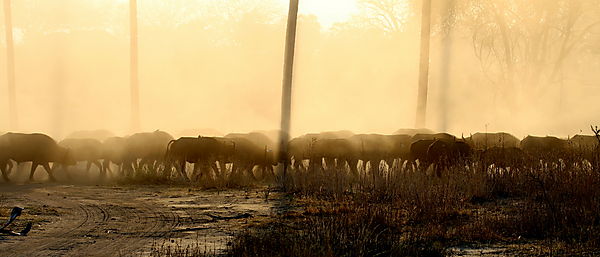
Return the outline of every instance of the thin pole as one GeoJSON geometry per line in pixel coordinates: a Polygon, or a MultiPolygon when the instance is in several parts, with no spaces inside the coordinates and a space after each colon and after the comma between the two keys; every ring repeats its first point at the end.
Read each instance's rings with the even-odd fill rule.
{"type": "Polygon", "coordinates": [[[287,24],[285,50],[284,65],[282,89],[282,94],[281,117],[279,157],[280,162],[283,162],[283,173],[284,179],[287,172],[288,162],[288,147],[291,118],[292,83],[293,81],[293,71],[295,47],[296,35],[297,20],[299,0],[290,0],[289,10],[287,24]]]}
{"type": "Polygon", "coordinates": [[[426,116],[427,102],[429,70],[430,30],[431,18],[431,0],[423,0],[422,12],[421,33],[420,58],[419,75],[419,84],[417,104],[416,125],[417,128],[421,128],[426,126],[426,116]]]}
{"type": "Polygon", "coordinates": [[[16,102],[15,71],[14,51],[13,30],[11,8],[11,0],[4,0],[5,31],[6,43],[7,47],[6,51],[7,59],[7,74],[8,92],[9,114],[9,128],[14,131],[18,129],[17,110],[16,102]]]}
{"type": "Polygon", "coordinates": [[[131,117],[131,126],[132,132],[139,131],[140,127],[140,117],[139,94],[139,86],[138,63],[138,35],[137,12],[137,0],[130,0],[130,68],[130,73],[131,117]]]}

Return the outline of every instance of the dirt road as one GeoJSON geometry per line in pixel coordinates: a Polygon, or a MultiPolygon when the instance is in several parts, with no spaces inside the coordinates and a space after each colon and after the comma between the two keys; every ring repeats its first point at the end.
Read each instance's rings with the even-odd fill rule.
{"type": "Polygon", "coordinates": [[[0,236],[0,251],[3,256],[109,256],[148,255],[152,245],[167,242],[199,244],[214,252],[223,249],[228,238],[248,224],[267,217],[274,211],[284,206],[282,196],[271,193],[267,202],[265,190],[239,191],[206,191],[192,190],[182,187],[152,186],[90,186],[35,184],[18,185],[0,184],[0,216],[5,220],[11,207],[18,206],[26,208],[18,223],[13,225],[15,231],[23,227],[26,221],[33,221],[35,225],[27,237],[0,236]]]}

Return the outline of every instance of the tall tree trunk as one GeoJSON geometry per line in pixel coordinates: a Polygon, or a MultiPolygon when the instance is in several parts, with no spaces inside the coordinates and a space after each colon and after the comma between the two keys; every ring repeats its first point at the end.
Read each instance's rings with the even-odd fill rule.
{"type": "Polygon", "coordinates": [[[137,12],[137,0],[129,0],[130,6],[130,77],[131,111],[131,128],[132,132],[139,131],[140,127],[139,85],[138,64],[138,35],[137,12]]]}
{"type": "Polygon", "coordinates": [[[10,130],[17,130],[18,128],[16,98],[15,75],[14,51],[13,32],[12,20],[11,7],[11,0],[4,0],[5,31],[6,42],[7,70],[8,98],[9,108],[9,126],[10,130]]]}
{"type": "Polygon", "coordinates": [[[419,76],[419,84],[417,104],[416,125],[417,128],[426,127],[426,120],[427,98],[428,92],[429,70],[429,62],[431,15],[431,0],[423,0],[422,12],[421,33],[420,59],[419,76]]]}
{"type": "Polygon", "coordinates": [[[289,136],[291,120],[291,107],[292,93],[293,71],[295,47],[296,35],[297,20],[299,0],[290,0],[286,35],[284,65],[282,89],[281,120],[279,151],[279,161],[283,162],[283,174],[286,175],[288,164],[288,156],[287,152],[288,148],[289,136]]]}

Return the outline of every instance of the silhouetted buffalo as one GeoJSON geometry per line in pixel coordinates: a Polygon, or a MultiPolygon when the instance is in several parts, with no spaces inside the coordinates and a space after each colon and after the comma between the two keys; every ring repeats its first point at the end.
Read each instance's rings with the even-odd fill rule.
{"type": "Polygon", "coordinates": [[[252,132],[248,133],[231,133],[226,135],[225,138],[242,138],[246,139],[250,141],[256,145],[262,148],[266,148],[274,154],[276,152],[274,152],[277,148],[277,141],[273,140],[273,137],[278,138],[278,136],[273,134],[272,133],[269,137],[268,135],[263,133],[264,132],[252,132]]]}
{"type": "MultiPolygon", "coordinates": [[[[185,137],[170,141],[168,146],[165,159],[169,164],[169,166],[174,165],[184,179],[189,180],[185,167],[186,167],[186,163],[190,163],[194,164],[194,172],[202,167],[198,167],[203,164],[208,165],[213,169],[216,175],[218,175],[218,170],[216,166],[216,162],[219,158],[221,156],[225,154],[223,150],[223,144],[217,139],[210,137],[185,137]]],[[[204,170],[200,170],[199,176],[201,178],[204,173],[204,170]]]]}
{"type": "Polygon", "coordinates": [[[514,136],[507,133],[501,132],[499,133],[476,133],[467,138],[466,142],[470,144],[473,149],[483,150],[495,147],[502,147],[511,148],[519,147],[520,143],[520,140],[514,136]]]}
{"type": "Polygon", "coordinates": [[[172,136],[165,132],[157,130],[153,132],[137,133],[126,138],[126,142],[124,162],[126,169],[138,169],[144,166],[151,170],[155,170],[157,164],[161,164],[165,156],[165,152],[169,143],[173,138],[172,136]]]}
{"type": "Polygon", "coordinates": [[[576,135],[569,140],[571,150],[580,156],[584,159],[591,162],[594,158],[594,154],[598,154],[599,150],[599,140],[596,136],[582,135],[576,135]]]}
{"type": "MultiPolygon", "coordinates": [[[[99,140],[90,138],[86,139],[69,138],[63,140],[59,142],[59,145],[69,149],[71,154],[73,158],[76,162],[87,162],[86,170],[88,173],[92,165],[92,164],[96,165],[101,172],[104,170],[100,161],[103,157],[103,145],[99,140]]],[[[67,168],[67,166],[64,167],[67,168]]]]}
{"type": "Polygon", "coordinates": [[[288,144],[288,153],[289,162],[293,165],[294,169],[298,170],[302,165],[302,161],[310,159],[310,150],[312,145],[316,139],[312,140],[306,137],[297,137],[290,140],[288,144]]]}
{"type": "Polygon", "coordinates": [[[102,164],[103,169],[102,174],[105,175],[107,170],[112,172],[110,166],[111,162],[119,166],[119,171],[123,171],[123,165],[127,156],[126,152],[127,142],[126,138],[120,137],[110,137],[105,139],[102,145],[102,152],[103,166],[102,164]]]}
{"type": "MultiPolygon", "coordinates": [[[[36,169],[41,164],[47,172],[51,180],[55,180],[49,164],[51,162],[56,164],[69,165],[74,165],[75,163],[68,149],[60,146],[51,138],[49,136],[42,134],[36,134],[8,133],[1,136],[0,140],[4,146],[5,151],[5,156],[19,163],[28,162],[32,162],[32,165],[29,179],[33,181],[33,176],[36,169]]],[[[4,179],[8,181],[8,178],[4,172],[3,175],[4,179]]]]}
{"type": "Polygon", "coordinates": [[[420,166],[427,165],[428,167],[428,158],[427,154],[429,147],[436,140],[432,139],[421,139],[423,140],[418,140],[412,143],[410,147],[410,156],[409,161],[414,164],[418,159],[420,166]]]}
{"type": "Polygon", "coordinates": [[[461,163],[471,156],[471,148],[466,142],[462,141],[435,140],[428,148],[427,153],[427,161],[430,163],[435,165],[435,169],[437,177],[441,176],[441,171],[444,169],[461,163]]]}
{"type": "Polygon", "coordinates": [[[440,139],[422,139],[412,143],[410,147],[410,154],[409,163],[414,164],[418,160],[421,169],[427,169],[432,164],[436,164],[436,172],[439,172],[441,168],[456,164],[459,161],[470,156],[471,152],[471,149],[469,145],[463,141],[440,139]]]}
{"type": "Polygon", "coordinates": [[[538,159],[546,160],[553,159],[551,158],[557,159],[564,155],[568,150],[568,141],[554,137],[548,136],[544,137],[528,136],[521,141],[521,149],[526,153],[538,159]]]}
{"type": "Polygon", "coordinates": [[[410,151],[411,137],[406,135],[390,135],[368,134],[361,135],[356,135],[348,139],[355,144],[355,148],[357,148],[357,158],[363,160],[363,164],[370,163],[372,169],[377,170],[379,169],[379,164],[383,161],[391,167],[392,167],[395,159],[401,159],[405,160],[408,159],[410,151]]]}
{"type": "Polygon", "coordinates": [[[250,133],[248,134],[230,134],[223,138],[221,142],[226,143],[233,144],[233,152],[227,155],[227,158],[222,162],[233,163],[232,175],[245,171],[253,180],[257,180],[253,173],[253,169],[256,165],[264,171],[274,175],[273,166],[277,164],[277,158],[276,153],[268,146],[275,144],[265,136],[258,133],[250,133]]]}
{"type": "Polygon", "coordinates": [[[359,158],[359,146],[356,141],[346,138],[347,139],[340,138],[330,139],[327,138],[314,141],[309,152],[310,158],[310,164],[311,168],[317,168],[317,169],[326,167],[327,169],[335,167],[340,168],[345,168],[346,163],[348,163],[351,172],[355,175],[357,174],[357,166],[359,158]]]}
{"type": "Polygon", "coordinates": [[[311,133],[298,137],[291,139],[288,144],[288,156],[291,163],[293,159],[293,166],[296,170],[302,165],[302,161],[311,159],[310,158],[315,155],[313,153],[312,155],[314,144],[317,140],[332,139],[346,139],[351,137],[355,134],[353,132],[343,130],[345,131],[331,131],[319,133],[311,133]]]}

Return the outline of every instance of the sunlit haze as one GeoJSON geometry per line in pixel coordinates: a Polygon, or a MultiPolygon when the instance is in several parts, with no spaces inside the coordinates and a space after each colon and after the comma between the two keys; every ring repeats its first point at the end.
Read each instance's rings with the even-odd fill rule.
{"type": "MultiPolygon", "coordinates": [[[[320,23],[325,27],[329,27],[337,22],[342,22],[346,21],[353,15],[357,14],[359,11],[355,0],[300,0],[299,11],[300,15],[308,15],[312,14],[317,16],[320,23]]],[[[287,4],[290,1],[283,0],[279,0],[283,3],[287,4]]]]}
{"type": "MultiPolygon", "coordinates": [[[[487,20],[495,7],[483,6],[480,12],[470,14],[468,7],[458,16],[453,29],[448,33],[448,19],[443,21],[445,6],[435,4],[433,10],[427,124],[433,130],[467,135],[479,131],[508,131],[521,137],[527,134],[568,136],[588,130],[590,124],[599,123],[598,51],[597,26],[588,26],[594,23],[595,9],[584,9],[571,29],[579,36],[568,38],[553,30],[548,30],[547,41],[532,40],[541,29],[564,26],[559,18],[536,23],[538,5],[523,3],[504,13],[508,21],[522,14],[521,24],[507,32],[515,49],[507,56],[493,20],[487,20]]],[[[279,128],[285,32],[288,0],[138,0],[139,75],[141,130],[148,131],[159,129],[173,132],[209,129],[225,133],[279,128]]],[[[419,72],[420,1],[326,0],[300,0],[292,105],[292,135],[331,130],[350,130],[357,133],[392,133],[398,129],[414,126],[419,72]]],[[[48,133],[59,138],[78,130],[106,129],[120,135],[132,133],[130,120],[129,47],[129,1],[73,0],[51,1],[13,1],[12,14],[15,49],[15,79],[18,131],[48,133]]],[[[0,52],[0,131],[10,131],[9,123],[5,25],[1,18],[0,52]]]]}

